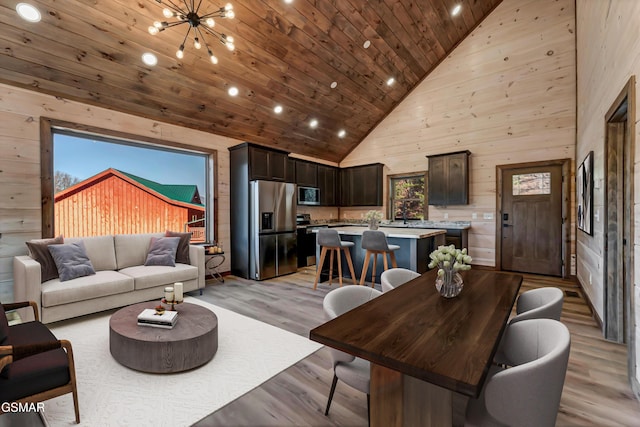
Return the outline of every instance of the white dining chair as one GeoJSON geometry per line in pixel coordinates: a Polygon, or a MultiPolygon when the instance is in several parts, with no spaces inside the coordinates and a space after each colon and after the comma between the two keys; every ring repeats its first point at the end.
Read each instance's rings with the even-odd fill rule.
{"type": "MultiPolygon", "coordinates": [[[[329,348],[331,354],[334,374],[326,408],[325,415],[328,415],[330,407],[337,383],[338,379],[351,387],[367,394],[367,408],[368,414],[370,407],[370,363],[367,361],[335,349],[329,348]]],[[[373,299],[382,294],[380,291],[367,287],[351,285],[335,289],[330,292],[324,297],[323,304],[324,315],[327,321],[339,316],[373,299]]]]}
{"type": "Polygon", "coordinates": [[[492,365],[482,391],[478,399],[470,399],[467,406],[465,422],[465,427],[494,426],[544,427],[553,427],[556,420],[568,363],[570,348],[570,334],[567,328],[558,321],[550,319],[535,319],[521,321],[510,325],[506,332],[503,342],[505,356],[512,367],[504,368],[492,365]]]}
{"type": "Polygon", "coordinates": [[[380,279],[381,279],[381,283],[382,293],[387,292],[415,278],[420,276],[420,274],[411,270],[403,268],[392,268],[382,272],[380,279]]]}

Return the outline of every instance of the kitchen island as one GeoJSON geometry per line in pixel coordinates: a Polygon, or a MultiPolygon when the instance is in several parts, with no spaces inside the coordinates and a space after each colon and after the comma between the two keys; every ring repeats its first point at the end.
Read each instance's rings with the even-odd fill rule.
{"type": "MultiPolygon", "coordinates": [[[[395,252],[398,267],[406,268],[421,273],[426,273],[429,254],[440,245],[445,244],[445,229],[399,228],[381,227],[377,230],[386,233],[388,243],[400,246],[395,252]]],[[[356,276],[356,281],[359,281],[363,266],[366,252],[361,246],[362,233],[369,228],[360,226],[331,227],[338,232],[342,240],[354,242],[354,246],[350,250],[356,276]]],[[[329,262],[325,262],[321,276],[321,282],[328,280],[329,262]]],[[[383,261],[379,258],[376,274],[376,282],[379,283],[379,277],[383,270],[383,261]]],[[[342,269],[344,277],[348,277],[349,271],[346,261],[342,259],[342,269]]],[[[320,248],[316,243],[316,259],[320,260],[320,248]]],[[[372,265],[367,272],[367,281],[370,283],[372,265]]],[[[338,271],[336,266],[333,271],[338,271]]]]}

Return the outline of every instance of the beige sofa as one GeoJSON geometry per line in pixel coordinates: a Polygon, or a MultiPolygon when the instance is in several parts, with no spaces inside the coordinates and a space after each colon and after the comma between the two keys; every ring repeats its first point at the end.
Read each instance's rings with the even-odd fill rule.
{"type": "Polygon", "coordinates": [[[162,298],[164,287],[180,281],[184,284],[184,292],[202,290],[205,285],[204,250],[202,246],[189,245],[190,265],[177,263],[175,267],[165,266],[144,266],[152,237],[163,237],[164,233],[148,234],[114,235],[80,238],[67,238],[63,242],[71,243],[82,240],[89,258],[97,274],[61,282],[58,278],[41,283],[40,264],[28,255],[14,257],[14,301],[37,301],[40,311],[40,320],[44,323],[48,323],[144,301],[162,298]]]}

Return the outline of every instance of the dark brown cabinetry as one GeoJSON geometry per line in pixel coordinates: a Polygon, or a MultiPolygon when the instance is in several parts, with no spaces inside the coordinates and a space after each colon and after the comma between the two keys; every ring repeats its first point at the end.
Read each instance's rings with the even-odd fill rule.
{"type": "Polygon", "coordinates": [[[383,165],[379,163],[373,164],[346,168],[340,169],[340,206],[383,206],[383,165]]]}
{"type": "Polygon", "coordinates": [[[296,173],[295,171],[296,178],[296,182],[299,186],[312,187],[318,187],[317,176],[317,172],[318,164],[306,161],[298,160],[296,162],[296,173]]]}
{"type": "Polygon", "coordinates": [[[317,184],[320,191],[320,206],[334,206],[338,205],[338,185],[339,169],[334,167],[319,164],[317,167],[317,184]]]}
{"type": "Polygon", "coordinates": [[[288,153],[284,152],[267,149],[247,144],[248,158],[248,164],[249,180],[256,180],[285,181],[287,177],[288,153]]]}
{"type": "Polygon", "coordinates": [[[469,157],[471,153],[468,150],[446,154],[427,156],[429,160],[428,179],[428,201],[429,205],[447,206],[450,205],[463,205],[468,204],[469,184],[469,157]]]}

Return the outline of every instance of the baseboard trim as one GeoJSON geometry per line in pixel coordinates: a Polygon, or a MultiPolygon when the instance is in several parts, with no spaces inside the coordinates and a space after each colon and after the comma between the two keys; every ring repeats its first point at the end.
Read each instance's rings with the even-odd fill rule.
{"type": "Polygon", "coordinates": [[[590,310],[591,310],[592,316],[598,325],[601,332],[603,332],[603,322],[594,308],[594,306],[588,295],[584,290],[584,287],[579,278],[575,276],[576,283],[577,283],[586,302],[590,310]]]}

